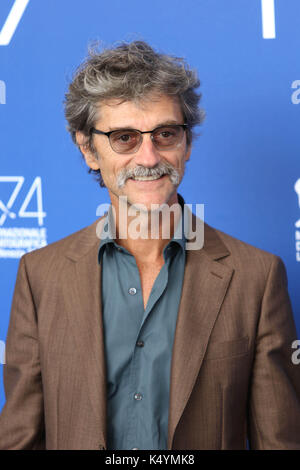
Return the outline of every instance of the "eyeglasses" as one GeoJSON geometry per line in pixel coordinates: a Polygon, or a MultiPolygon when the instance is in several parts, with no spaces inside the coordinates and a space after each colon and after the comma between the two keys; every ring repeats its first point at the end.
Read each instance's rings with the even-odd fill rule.
{"type": "Polygon", "coordinates": [[[150,133],[152,142],[157,150],[171,150],[177,148],[182,142],[185,130],[188,128],[188,124],[178,124],[174,125],[167,125],[158,127],[151,131],[141,131],[134,129],[122,129],[105,132],[92,128],[89,132],[107,136],[109,140],[111,147],[116,153],[125,154],[136,153],[142,144],[143,138],[142,134],[150,133]]]}

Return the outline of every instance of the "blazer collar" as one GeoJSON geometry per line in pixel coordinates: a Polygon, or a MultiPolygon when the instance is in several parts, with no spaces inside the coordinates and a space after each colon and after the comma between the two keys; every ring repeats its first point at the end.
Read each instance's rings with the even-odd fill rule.
{"type": "MultiPolygon", "coordinates": [[[[65,254],[66,257],[76,262],[87,254],[96,245],[99,249],[100,243],[100,234],[101,234],[106,221],[106,217],[104,214],[103,216],[87,227],[78,232],[74,233],[72,236],[73,240],[65,254]]],[[[200,220],[200,224],[202,224],[204,229],[204,242],[203,247],[197,250],[192,250],[195,252],[199,252],[204,251],[211,259],[216,260],[223,258],[231,254],[230,252],[218,235],[215,229],[208,225],[204,221],[200,220]]],[[[191,217],[193,230],[195,229],[197,217],[187,207],[187,210],[191,217]]],[[[178,200],[182,207],[186,203],[179,193],[178,196],[178,200]]]]}

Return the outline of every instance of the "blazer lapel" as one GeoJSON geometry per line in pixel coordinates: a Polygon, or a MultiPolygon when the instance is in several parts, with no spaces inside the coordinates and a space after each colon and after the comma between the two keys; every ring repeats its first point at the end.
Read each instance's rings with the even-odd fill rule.
{"type": "Polygon", "coordinates": [[[78,238],[66,255],[71,261],[69,268],[69,274],[73,288],[65,293],[69,303],[67,312],[70,317],[70,326],[84,369],[89,390],[89,395],[95,418],[98,422],[98,427],[103,444],[106,445],[106,370],[103,334],[101,291],[101,271],[98,258],[99,239],[96,234],[99,219],[84,231],[81,238],[78,238]]]}
{"type": "Polygon", "coordinates": [[[229,255],[228,250],[212,228],[204,223],[204,247],[199,250],[187,251],[186,263],[182,291],[182,295],[178,313],[173,350],[171,372],[169,417],[168,440],[168,449],[172,449],[172,443],[175,430],[191,393],[200,370],[210,336],[234,271],[216,260],[229,255]]]}

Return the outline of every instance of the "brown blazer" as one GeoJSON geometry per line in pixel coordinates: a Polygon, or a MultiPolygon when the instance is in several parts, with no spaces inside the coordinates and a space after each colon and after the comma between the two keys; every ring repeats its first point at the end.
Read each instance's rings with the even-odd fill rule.
{"type": "MultiPolygon", "coordinates": [[[[297,337],[287,289],[285,268],[280,258],[251,246],[212,228],[205,224],[205,243],[202,249],[187,252],[185,272],[174,342],[171,372],[168,442],[168,449],[245,449],[247,437],[251,449],[300,449],[300,365],[293,365],[291,344],[297,337]]],[[[0,416],[0,449],[106,449],[106,373],[102,330],[100,272],[97,257],[99,242],[96,232],[97,222],[59,241],[21,257],[16,283],[6,344],[6,363],[3,367],[6,402],[0,416]]]]}

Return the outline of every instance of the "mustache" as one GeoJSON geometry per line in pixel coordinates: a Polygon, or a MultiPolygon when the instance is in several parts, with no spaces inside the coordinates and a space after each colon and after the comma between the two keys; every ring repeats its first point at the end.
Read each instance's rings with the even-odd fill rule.
{"type": "Polygon", "coordinates": [[[180,180],[180,175],[176,168],[171,165],[170,163],[166,162],[160,162],[154,167],[150,168],[140,165],[134,168],[124,169],[120,172],[117,178],[117,184],[119,188],[123,187],[128,178],[143,177],[160,177],[164,175],[169,175],[171,181],[173,185],[178,185],[180,180]]]}

